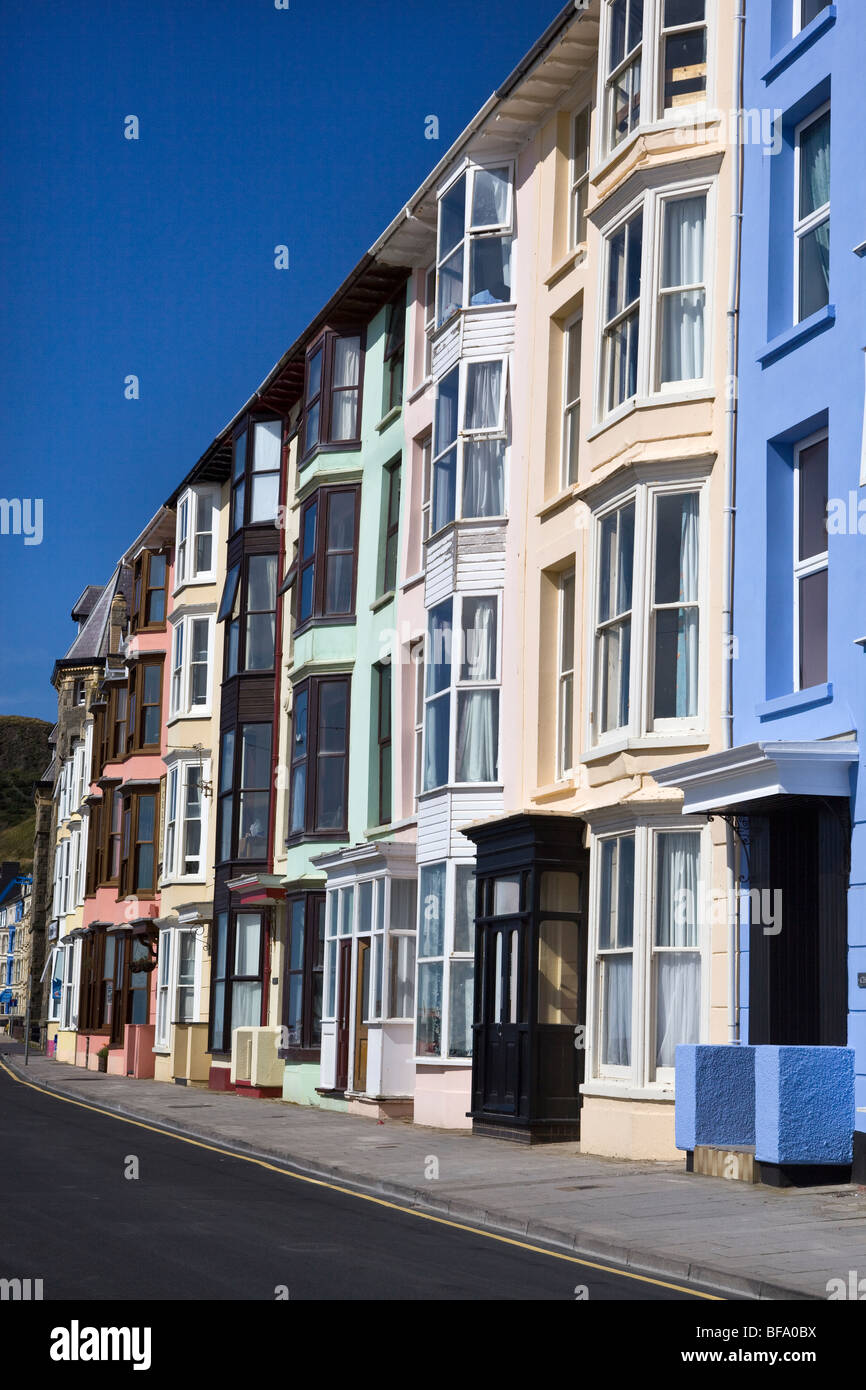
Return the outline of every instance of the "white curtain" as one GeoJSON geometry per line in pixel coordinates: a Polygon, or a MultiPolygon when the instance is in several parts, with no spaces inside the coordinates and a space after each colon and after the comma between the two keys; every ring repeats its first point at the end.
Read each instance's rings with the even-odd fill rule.
{"type": "Polygon", "coordinates": [[[506,222],[508,207],[508,197],[510,182],[508,169],[478,169],[474,177],[472,225],[476,227],[503,226],[506,222]]]}
{"type": "MultiPolygon", "coordinates": [[[[331,393],[331,439],[344,440],[352,439],[356,434],[358,390],[335,390],[331,393]]],[[[335,344],[333,380],[334,387],[358,387],[360,367],[360,338],[338,338],[335,344]]]]}
{"type": "Polygon", "coordinates": [[[669,949],[655,953],[657,1015],[656,1022],[656,1067],[674,1067],[676,1045],[698,1042],[700,1023],[700,956],[698,951],[700,902],[698,877],[700,860],[698,835],[694,833],[665,833],[657,835],[657,864],[655,946],[669,949]]]}
{"type": "Polygon", "coordinates": [[[497,439],[467,441],[464,453],[464,473],[462,515],[466,517],[498,517],[504,515],[504,441],[497,439]]]}
{"type": "Polygon", "coordinates": [[[477,599],[463,598],[463,646],[461,678],[465,680],[490,681],[496,679],[496,600],[492,598],[477,599]]]}
{"type": "Polygon", "coordinates": [[[602,1064],[612,1066],[629,1066],[631,1059],[630,1051],[632,1002],[632,954],[617,955],[604,958],[604,998],[603,1002],[604,1016],[602,1047],[602,1064]]]}
{"type": "Polygon", "coordinates": [[[467,369],[465,416],[465,429],[468,431],[498,428],[499,420],[503,365],[501,361],[470,362],[467,369]]]}
{"type": "Polygon", "coordinates": [[[498,690],[484,690],[475,692],[461,692],[458,696],[457,768],[456,775],[458,782],[491,782],[496,780],[498,769],[498,690]]]}
{"type": "MultiPolygon", "coordinates": [[[[662,381],[669,382],[700,379],[704,370],[704,320],[705,292],[702,288],[663,295],[663,330],[662,381]]],[[[704,278],[704,242],[706,198],[701,196],[669,202],[666,206],[662,288],[668,290],[687,285],[702,285],[704,278]]]]}
{"type": "MultiPolygon", "coordinates": [[[[677,717],[696,716],[698,707],[699,624],[699,609],[693,606],[682,613],[678,638],[676,708],[677,717]]],[[[681,600],[696,604],[698,597],[699,533],[699,494],[688,494],[683,499],[680,545],[681,600]]]]}

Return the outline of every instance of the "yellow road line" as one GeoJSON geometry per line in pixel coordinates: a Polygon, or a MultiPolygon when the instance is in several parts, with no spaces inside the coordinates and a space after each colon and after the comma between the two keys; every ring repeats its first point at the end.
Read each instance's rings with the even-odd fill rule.
{"type": "Polygon", "coordinates": [[[548,1249],[489,1231],[411,1208],[351,1189],[329,1181],[293,1171],[262,1159],[208,1143],[54,1092],[19,1076],[0,1057],[0,1067],[16,1082],[49,1097],[217,1154],[244,1161],[295,1180],[324,1188],[428,1221],[535,1253],[615,1275],[711,1301],[726,1301],[719,1295],[715,1295],[548,1249]]]}

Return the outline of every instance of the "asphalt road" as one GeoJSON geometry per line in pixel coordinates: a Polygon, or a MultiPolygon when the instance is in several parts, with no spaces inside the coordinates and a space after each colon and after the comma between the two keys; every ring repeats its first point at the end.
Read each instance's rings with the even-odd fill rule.
{"type": "Polygon", "coordinates": [[[4,1197],[0,1227],[0,1278],[43,1278],[44,1300],[172,1299],[275,1300],[278,1291],[292,1300],[575,1300],[577,1286],[586,1286],[590,1300],[693,1300],[689,1291],[606,1271],[420,1218],[413,1214],[268,1170],[244,1159],[212,1151],[26,1087],[0,1068],[0,1172],[4,1197]]]}

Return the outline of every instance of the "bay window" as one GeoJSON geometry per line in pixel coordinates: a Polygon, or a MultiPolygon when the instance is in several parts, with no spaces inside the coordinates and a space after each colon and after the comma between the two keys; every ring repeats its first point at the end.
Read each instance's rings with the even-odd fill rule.
{"type": "Polygon", "coordinates": [[[170,717],[185,716],[206,716],[210,714],[214,620],[212,616],[192,617],[188,616],[180,619],[175,623],[173,632],[170,698],[170,717]]]}
{"type": "Polygon", "coordinates": [[[159,630],[165,626],[166,610],[167,560],[164,554],[147,551],[142,551],[135,559],[133,570],[133,598],[130,619],[130,629],[133,634],[142,630],[159,630]]]}
{"type": "Polygon", "coordinates": [[[153,896],[156,886],[156,838],[159,803],[159,794],[155,791],[122,793],[121,852],[119,871],[119,898],[138,896],[148,897],[153,896]]]}
{"type": "Polygon", "coordinates": [[[665,200],[663,204],[663,239],[659,295],[661,342],[659,384],[703,379],[704,374],[704,326],[706,307],[706,293],[704,263],[704,247],[706,212],[706,193],[694,197],[665,200]]]}
{"type": "Polygon", "coordinates": [[[599,746],[611,735],[640,737],[697,730],[701,724],[701,590],[702,586],[701,493],[698,487],[639,485],[635,492],[596,518],[595,617],[590,743],[599,746]]]}
{"type": "Polygon", "coordinates": [[[264,723],[244,723],[237,729],[226,730],[222,733],[219,778],[219,820],[217,840],[219,862],[241,859],[265,860],[267,854],[270,808],[272,726],[264,723]]]}
{"type": "Polygon", "coordinates": [[[641,84],[643,60],[643,22],[644,0],[607,0],[608,35],[606,51],[604,88],[605,138],[606,150],[612,150],[628,136],[639,125],[641,114],[641,84]]]}
{"type": "Polygon", "coordinates": [[[461,595],[448,600],[429,613],[425,699],[425,732],[424,791],[451,783],[497,782],[499,765],[499,732],[498,597],[461,595]],[[456,604],[460,639],[459,652],[452,653],[452,626],[456,604]]]}
{"type": "Polygon", "coordinates": [[[419,904],[417,958],[416,1055],[420,1058],[441,1057],[470,1058],[472,1054],[472,1025],[474,962],[475,885],[473,865],[444,862],[419,867],[419,904]]]}
{"type": "Polygon", "coordinates": [[[234,533],[246,525],[265,524],[275,525],[278,511],[282,442],[282,421],[278,419],[261,419],[249,418],[235,434],[233,441],[231,513],[230,532],[234,533]]]}
{"type": "Polygon", "coordinates": [[[669,1087],[673,1081],[676,1045],[698,1043],[702,1036],[703,954],[708,944],[702,881],[702,831],[667,825],[638,825],[626,832],[600,835],[594,841],[595,925],[591,1046],[594,1077],[641,1086],[656,1083],[669,1087]]]}
{"type": "Polygon", "coordinates": [[[497,358],[487,361],[463,361],[439,382],[435,401],[432,470],[432,531],[436,532],[456,518],[503,517],[505,510],[505,459],[507,440],[507,359],[497,358]]]}
{"type": "MultiPolygon", "coordinates": [[[[277,554],[252,554],[229,569],[216,620],[226,622],[224,671],[226,680],[240,672],[256,672],[273,670],[275,656],[277,578],[277,554]]],[[[199,644],[198,678],[201,683],[203,662],[199,644]]]]}
{"type": "Polygon", "coordinates": [[[209,763],[185,760],[172,764],[168,770],[166,786],[165,834],[163,860],[163,879],[168,880],[203,877],[204,864],[207,836],[206,815],[202,792],[203,784],[209,778],[209,763]]]}
{"type": "Polygon", "coordinates": [[[801,690],[826,683],[828,668],[828,546],[827,523],[828,481],[828,433],[823,431],[797,444],[794,450],[794,690],[801,690]]]}
{"type": "Polygon", "coordinates": [[[830,135],[831,129],[830,108],[828,103],[795,128],[794,282],[795,288],[794,322],[799,323],[829,304],[830,246],[830,166],[831,156],[830,135]]]}
{"type": "Polygon", "coordinates": [[[219,512],[219,494],[213,489],[190,488],[183,494],[177,502],[174,580],[175,592],[188,583],[213,582],[216,577],[215,559],[219,512]]]}
{"type": "Polygon", "coordinates": [[[692,186],[674,190],[669,188],[650,192],[621,221],[604,233],[605,247],[602,322],[602,357],[599,388],[599,411],[602,418],[630,401],[707,380],[708,360],[705,327],[708,317],[708,222],[710,218],[710,189],[692,186]]]}
{"type": "Polygon", "coordinates": [[[304,405],[303,458],[307,459],[316,448],[357,447],[360,441],[361,397],[363,366],[362,337],[356,333],[340,335],[328,329],[307,352],[304,405]]]}
{"type": "Polygon", "coordinates": [[[346,676],[319,676],[300,683],[295,687],[292,712],[289,815],[289,840],[307,838],[341,839],[346,835],[348,807],[348,757],[350,678],[346,676]]]}
{"type": "Polygon", "coordinates": [[[283,1013],[290,1049],[320,1049],[322,1020],[326,898],[324,893],[308,893],[290,897],[287,901],[287,928],[286,957],[283,969],[283,1013]]]}
{"type": "Polygon", "coordinates": [[[154,1046],[158,1050],[169,1050],[171,1025],[193,1023],[196,1019],[196,1002],[199,972],[199,948],[195,930],[188,928],[165,928],[159,934],[156,999],[157,1005],[154,1046]]]}
{"type": "Polygon", "coordinates": [[[296,617],[299,629],[309,622],[325,619],[346,620],[354,616],[357,569],[357,541],[359,521],[360,487],[354,485],[343,487],[322,487],[308,497],[301,508],[296,617]]]}
{"type": "Polygon", "coordinates": [[[601,45],[601,98],[604,116],[602,142],[603,154],[610,154],[640,127],[661,118],[670,118],[706,102],[708,79],[708,33],[706,0],[604,0],[601,45]]]}
{"type": "Polygon", "coordinates": [[[510,165],[497,167],[471,167],[452,183],[439,200],[437,251],[437,303],[436,326],[440,326],[462,308],[511,302],[511,260],[513,217],[512,172],[510,165]]]}
{"type": "Polygon", "coordinates": [[[160,749],[162,722],[162,658],[138,661],[133,667],[130,673],[128,689],[126,732],[126,753],[131,754],[160,749]]]}
{"type": "Polygon", "coordinates": [[[239,1027],[256,1027],[262,1024],[263,979],[267,934],[267,919],[261,911],[236,911],[218,911],[213,926],[211,957],[212,963],[208,1050],[219,1055],[228,1053],[231,1049],[233,1030],[239,1027]]]}

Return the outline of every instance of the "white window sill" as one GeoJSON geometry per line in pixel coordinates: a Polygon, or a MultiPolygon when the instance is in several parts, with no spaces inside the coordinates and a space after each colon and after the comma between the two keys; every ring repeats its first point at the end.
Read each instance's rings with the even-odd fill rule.
{"type": "Polygon", "coordinates": [[[407,592],[425,580],[427,573],[423,570],[404,579],[400,586],[401,593],[407,592]]]}
{"type": "Polygon", "coordinates": [[[407,404],[413,404],[424,395],[424,393],[433,385],[433,380],[432,375],[424,378],[413,390],[407,398],[407,404]]]}
{"type": "Polygon", "coordinates": [[[619,1083],[612,1080],[597,1079],[580,1085],[579,1090],[582,1095],[593,1097],[673,1103],[675,1098],[673,1087],[660,1084],[651,1084],[641,1086],[628,1082],[619,1083]]]}
{"type": "MultiPolygon", "coordinates": [[[[203,720],[212,718],[212,713],[210,709],[197,709],[196,711],[184,712],[179,712],[171,715],[166,722],[166,728],[170,727],[175,724],[192,720],[203,720]]],[[[168,749],[169,754],[174,750],[168,749]]]]}
{"type": "Polygon", "coordinates": [[[472,1058],[432,1057],[416,1057],[413,1059],[416,1066],[436,1066],[440,1067],[445,1066],[458,1068],[462,1069],[471,1068],[472,1062],[472,1058]]]}
{"type": "MultiPolygon", "coordinates": [[[[210,586],[214,586],[218,583],[216,571],[206,575],[202,575],[187,579],[172,591],[172,597],[175,598],[187,588],[192,588],[210,586]]],[[[173,615],[168,615],[170,621],[173,615]]]]}
{"type": "Polygon", "coordinates": [[[374,600],[369,606],[369,610],[374,613],[379,611],[394,601],[395,591],[391,589],[374,600]]]}

